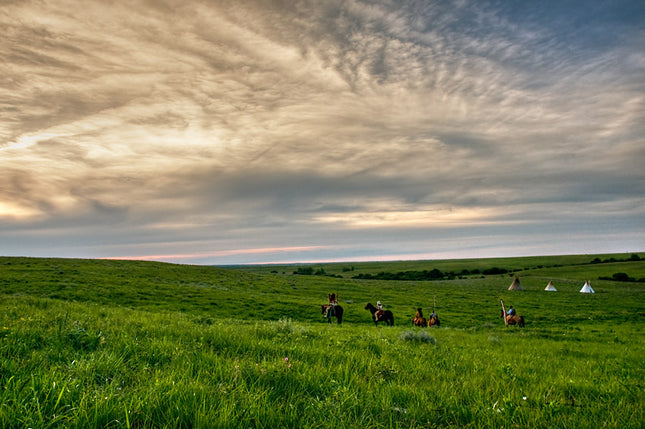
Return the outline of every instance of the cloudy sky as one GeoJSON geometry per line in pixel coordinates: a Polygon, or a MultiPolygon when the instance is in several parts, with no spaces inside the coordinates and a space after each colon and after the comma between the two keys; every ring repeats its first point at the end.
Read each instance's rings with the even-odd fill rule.
{"type": "Polygon", "coordinates": [[[182,263],[214,264],[446,258],[645,251],[645,3],[641,1],[495,1],[179,0],[0,0],[0,255],[148,259],[182,263]]]}

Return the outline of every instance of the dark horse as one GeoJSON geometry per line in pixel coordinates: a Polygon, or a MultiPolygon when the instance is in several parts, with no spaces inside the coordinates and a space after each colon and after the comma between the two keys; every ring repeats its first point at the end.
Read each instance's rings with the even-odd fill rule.
{"type": "Polygon", "coordinates": [[[503,310],[500,313],[500,318],[504,319],[505,316],[506,318],[506,324],[509,325],[513,325],[517,324],[519,328],[520,327],[523,328],[525,324],[523,316],[517,315],[506,315],[503,310]]]}
{"type": "Polygon", "coordinates": [[[378,322],[385,322],[389,326],[394,326],[394,320],[393,313],[388,310],[383,311],[383,314],[376,319],[375,314],[378,311],[376,307],[369,302],[365,307],[366,310],[369,310],[372,316],[372,320],[374,320],[375,325],[378,325],[378,322]]]}
{"type": "Polygon", "coordinates": [[[330,305],[321,305],[321,312],[327,319],[329,324],[332,322],[331,318],[334,317],[336,318],[338,324],[342,324],[343,308],[339,305],[334,306],[330,305]]]}

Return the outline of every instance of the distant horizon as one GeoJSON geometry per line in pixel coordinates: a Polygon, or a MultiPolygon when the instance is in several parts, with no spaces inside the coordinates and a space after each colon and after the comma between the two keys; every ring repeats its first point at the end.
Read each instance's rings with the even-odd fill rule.
{"type": "Polygon", "coordinates": [[[603,256],[640,254],[645,253],[645,249],[641,251],[609,252],[589,253],[573,253],[541,254],[506,256],[471,257],[455,258],[431,258],[409,259],[374,259],[352,260],[329,260],[307,261],[289,261],[267,262],[239,263],[217,264],[206,263],[202,264],[175,262],[169,260],[155,259],[147,259],[135,257],[127,258],[112,257],[100,258],[74,257],[42,256],[8,255],[0,255],[0,257],[13,258],[63,259],[91,260],[156,262],[180,265],[194,265],[205,266],[226,267],[260,265],[274,265],[278,266],[283,265],[301,265],[324,264],[360,263],[381,262],[413,262],[436,261],[476,260],[491,259],[504,259],[527,258],[551,257],[566,256],[603,256]]]}
{"type": "MultiPolygon", "coordinates": [[[[421,259],[389,259],[357,260],[335,261],[305,261],[283,262],[251,263],[225,264],[217,264],[211,265],[220,267],[235,266],[262,265],[295,265],[330,264],[353,263],[386,262],[414,262],[437,261],[479,260],[488,259],[501,259],[528,258],[568,256],[594,256],[625,255],[638,254],[645,253],[645,251],[633,251],[613,253],[605,253],[607,252],[596,253],[553,254],[533,255],[505,256],[474,257],[458,258],[443,258],[421,259]]],[[[164,262],[162,261],[152,261],[155,262],[164,262]]],[[[110,260],[116,260],[114,257],[110,260]]]]}

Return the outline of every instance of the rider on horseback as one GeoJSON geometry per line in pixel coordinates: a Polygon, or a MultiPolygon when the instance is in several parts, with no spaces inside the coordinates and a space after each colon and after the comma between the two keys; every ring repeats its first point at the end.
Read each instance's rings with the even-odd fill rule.
{"type": "Polygon", "coordinates": [[[335,293],[332,293],[328,294],[328,303],[327,310],[325,316],[325,317],[329,318],[334,315],[335,311],[335,306],[337,306],[338,305],[337,298],[335,293]]]}
{"type": "Polygon", "coordinates": [[[509,321],[516,315],[516,311],[513,306],[510,306],[506,313],[506,320],[509,321]]]}
{"type": "Polygon", "coordinates": [[[423,315],[422,308],[418,307],[415,316],[412,320],[414,326],[424,326],[427,322],[423,315]]]}
{"type": "Polygon", "coordinates": [[[379,319],[383,314],[383,306],[381,302],[379,301],[377,301],[377,310],[374,315],[375,319],[375,321],[378,321],[379,319]]]}

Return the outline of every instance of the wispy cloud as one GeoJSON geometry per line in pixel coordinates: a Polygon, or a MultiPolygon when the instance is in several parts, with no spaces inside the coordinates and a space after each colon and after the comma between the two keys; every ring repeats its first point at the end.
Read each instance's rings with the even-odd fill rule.
{"type": "Polygon", "coordinates": [[[117,256],[105,258],[106,259],[135,260],[143,260],[166,261],[174,262],[175,261],[214,258],[249,255],[266,254],[274,255],[289,252],[309,252],[324,249],[324,246],[305,246],[301,247],[268,248],[246,249],[240,249],[200,253],[178,254],[136,255],[138,256],[117,256]]]}
{"type": "MultiPolygon", "coordinates": [[[[310,248],[327,258],[365,258],[396,254],[409,242],[419,256],[440,242],[451,256],[454,252],[443,234],[489,242],[496,251],[518,252],[510,243],[551,221],[554,239],[564,232],[587,237],[588,225],[603,225],[596,233],[621,237],[606,250],[617,250],[645,218],[643,161],[645,142],[645,51],[642,7],[634,1],[584,7],[500,4],[459,1],[445,3],[334,1],[285,4],[278,2],[89,2],[80,8],[72,1],[7,2],[0,17],[5,33],[0,46],[0,191],[0,253],[81,256],[194,255],[199,261],[247,261],[245,249],[310,248]]],[[[645,244],[638,237],[629,242],[633,248],[645,244]]],[[[576,244],[570,252],[587,250],[576,244]]],[[[476,256],[482,245],[469,250],[476,256]]]]}

